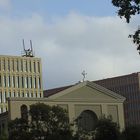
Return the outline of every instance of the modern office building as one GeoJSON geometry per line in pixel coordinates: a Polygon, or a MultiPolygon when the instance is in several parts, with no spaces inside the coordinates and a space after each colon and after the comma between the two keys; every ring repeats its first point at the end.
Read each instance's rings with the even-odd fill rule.
{"type": "Polygon", "coordinates": [[[117,93],[125,97],[126,97],[126,101],[124,102],[124,106],[125,124],[126,126],[133,125],[135,125],[140,124],[140,73],[138,72],[136,73],[134,73],[126,75],[110,78],[100,80],[96,81],[93,81],[96,83],[117,93]]]}
{"type": "Polygon", "coordinates": [[[23,97],[28,98],[33,97],[38,98],[43,97],[42,80],[42,72],[41,59],[39,58],[37,58],[32,55],[31,56],[31,52],[28,48],[28,50],[24,50],[26,51],[25,55],[19,56],[14,56],[0,55],[0,113],[6,112],[8,109],[7,100],[5,100],[9,97],[23,97]]]}

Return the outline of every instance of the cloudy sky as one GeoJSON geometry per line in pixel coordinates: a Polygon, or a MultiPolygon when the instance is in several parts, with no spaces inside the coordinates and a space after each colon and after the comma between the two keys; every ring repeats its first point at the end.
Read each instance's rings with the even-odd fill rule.
{"type": "Polygon", "coordinates": [[[21,55],[22,49],[22,40],[24,37],[26,48],[29,48],[29,40],[32,40],[36,57],[42,57],[43,75],[44,89],[47,89],[62,86],[76,83],[82,79],[81,71],[85,70],[87,74],[86,80],[95,80],[128,74],[140,71],[140,57],[136,49],[128,35],[136,31],[137,25],[140,21],[139,17],[133,17],[130,24],[127,24],[124,19],[119,18],[116,13],[117,9],[113,7],[110,0],[46,0],[0,0],[0,55],[21,55]]]}

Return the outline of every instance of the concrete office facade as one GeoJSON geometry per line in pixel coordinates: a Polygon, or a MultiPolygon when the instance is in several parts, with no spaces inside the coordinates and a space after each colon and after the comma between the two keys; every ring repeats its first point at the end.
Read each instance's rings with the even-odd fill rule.
{"type": "Polygon", "coordinates": [[[39,58],[34,57],[30,57],[14,56],[0,55],[0,113],[6,112],[8,109],[7,98],[11,97],[15,97],[17,98],[21,97],[32,98],[30,97],[38,98],[43,97],[42,80],[42,72],[41,59],[39,58]]]}

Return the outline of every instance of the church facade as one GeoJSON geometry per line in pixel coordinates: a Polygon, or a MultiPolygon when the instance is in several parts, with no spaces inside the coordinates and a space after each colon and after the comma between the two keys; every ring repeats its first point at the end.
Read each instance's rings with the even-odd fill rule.
{"type": "Polygon", "coordinates": [[[13,120],[16,118],[20,118],[21,116],[21,109],[22,105],[27,106],[28,111],[30,109],[30,105],[38,103],[44,103],[50,105],[57,105],[67,110],[69,117],[70,122],[72,122],[80,116],[84,117],[86,117],[82,119],[81,125],[84,124],[84,127],[90,130],[93,126],[96,120],[100,118],[103,115],[107,116],[111,116],[113,121],[118,123],[120,127],[121,130],[124,129],[124,116],[123,103],[125,99],[124,97],[113,92],[107,89],[92,82],[86,81],[68,87],[63,90],[57,92],[52,94],[45,98],[9,98],[8,101],[9,110],[8,113],[1,117],[0,118],[1,127],[3,126],[2,122],[7,122],[7,120],[13,120]]]}

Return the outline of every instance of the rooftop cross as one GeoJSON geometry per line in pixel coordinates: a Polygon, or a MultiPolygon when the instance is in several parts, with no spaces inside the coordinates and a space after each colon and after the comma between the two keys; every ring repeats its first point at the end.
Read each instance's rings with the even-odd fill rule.
{"type": "Polygon", "coordinates": [[[85,71],[85,70],[81,73],[83,77],[82,81],[84,82],[87,74],[85,71]]]}

